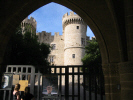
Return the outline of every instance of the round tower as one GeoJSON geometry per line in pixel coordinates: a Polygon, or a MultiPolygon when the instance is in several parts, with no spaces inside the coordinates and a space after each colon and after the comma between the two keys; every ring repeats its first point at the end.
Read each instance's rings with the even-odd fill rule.
{"type": "Polygon", "coordinates": [[[82,61],[81,60],[83,57],[85,53],[86,36],[87,26],[87,25],[83,20],[81,17],[76,14],[73,13],[75,12],[70,12],[70,14],[69,16],[67,12],[63,17],[62,22],[63,27],[64,43],[65,44],[64,49],[64,65],[82,65],[82,61]]]}

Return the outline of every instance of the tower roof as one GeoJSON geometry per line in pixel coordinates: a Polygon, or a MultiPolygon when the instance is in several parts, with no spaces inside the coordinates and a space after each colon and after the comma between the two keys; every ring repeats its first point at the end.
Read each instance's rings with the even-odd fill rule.
{"type": "Polygon", "coordinates": [[[79,15],[73,13],[75,12],[71,11],[69,16],[67,11],[67,13],[63,15],[62,22],[63,28],[63,30],[65,26],[69,24],[76,23],[78,23],[85,24],[83,20],[79,15]]]}
{"type": "Polygon", "coordinates": [[[27,16],[22,22],[23,23],[25,23],[32,24],[36,30],[36,28],[37,23],[36,20],[32,17],[30,15],[30,19],[29,20],[27,16]]]}

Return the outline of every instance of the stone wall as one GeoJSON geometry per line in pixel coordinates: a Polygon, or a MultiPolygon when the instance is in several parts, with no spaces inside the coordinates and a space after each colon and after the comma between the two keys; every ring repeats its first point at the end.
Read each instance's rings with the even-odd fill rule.
{"type": "Polygon", "coordinates": [[[63,26],[64,38],[65,41],[64,42],[65,45],[64,50],[64,65],[82,65],[82,63],[81,59],[84,57],[85,53],[86,37],[87,26],[86,24],[81,17],[76,14],[73,13],[75,12],[70,12],[70,15],[68,15],[68,13],[63,16],[62,22],[63,26]]]}
{"type": "Polygon", "coordinates": [[[39,33],[37,33],[39,40],[37,40],[41,43],[46,43],[51,45],[52,47],[53,45],[55,46],[54,49],[51,49],[51,53],[49,55],[48,59],[51,64],[59,66],[66,65],[82,65],[81,59],[82,59],[85,53],[85,49],[86,41],[90,40],[90,38],[86,36],[87,27],[86,23],[84,23],[83,19],[79,16],[73,12],[72,13],[71,11],[69,16],[68,13],[64,14],[63,19],[62,17],[63,34],[61,35],[59,35],[59,32],[55,32],[54,36],[53,34],[52,36],[51,33],[47,33],[46,31],[43,31],[39,33]],[[72,58],[72,56],[74,53],[76,58],[72,58]],[[52,63],[51,61],[52,59],[52,63]]]}
{"type": "Polygon", "coordinates": [[[29,20],[27,16],[21,23],[22,32],[24,35],[25,31],[26,30],[32,33],[36,34],[36,28],[37,24],[36,20],[32,17],[31,16],[29,20]]]}

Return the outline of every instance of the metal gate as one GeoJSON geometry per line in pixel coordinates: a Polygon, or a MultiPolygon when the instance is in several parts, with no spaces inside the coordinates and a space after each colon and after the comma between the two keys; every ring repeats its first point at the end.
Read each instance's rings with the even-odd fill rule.
{"type": "MultiPolygon", "coordinates": [[[[19,75],[19,80],[28,80],[28,85],[30,88],[30,92],[35,95],[36,100],[105,100],[104,91],[104,84],[102,71],[98,72],[97,72],[91,69],[94,67],[72,66],[49,66],[49,70],[47,72],[48,75],[58,75],[58,98],[54,99],[42,99],[42,75],[38,69],[38,68],[33,66],[27,65],[8,65],[5,73],[12,73],[15,75],[19,75]]],[[[12,90],[4,90],[0,91],[1,95],[3,95],[3,100],[12,100],[12,91],[13,93],[14,84],[12,87],[12,90]]],[[[43,67],[39,69],[41,69],[42,70],[47,70],[43,67]]],[[[44,75],[46,74],[45,72],[44,75]]]]}

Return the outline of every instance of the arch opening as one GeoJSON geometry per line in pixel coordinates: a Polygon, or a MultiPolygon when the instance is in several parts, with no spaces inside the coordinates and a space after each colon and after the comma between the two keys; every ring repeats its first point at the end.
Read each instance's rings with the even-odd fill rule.
{"type": "MultiPolygon", "coordinates": [[[[100,41],[101,42],[102,41],[103,44],[105,42],[102,36],[99,37],[99,34],[101,34],[101,32],[100,29],[97,27],[97,25],[94,25],[94,26],[92,25],[91,28],[93,29],[94,33],[96,35],[96,37],[98,37],[98,41],[100,41]],[[94,29],[94,28],[96,28],[94,29]],[[103,41],[104,41],[104,42],[103,41]]],[[[80,9],[80,11],[79,12],[77,11],[77,15],[79,13],[79,15],[83,16],[84,15],[87,16],[87,18],[85,18],[86,21],[88,19],[88,20],[91,20],[92,22],[91,24],[95,24],[95,22],[91,20],[91,18],[89,18],[89,16],[83,11],[79,7],[78,9],[80,9]],[[84,14],[82,15],[82,14],[84,14]]],[[[76,9],[77,7],[75,6],[75,8],[69,7],[73,9],[76,9]]],[[[65,5],[63,2],[60,2],[60,4],[64,4],[65,5]]],[[[89,22],[87,21],[87,23],[89,26],[90,24],[88,24],[89,22]]],[[[104,49],[106,49],[106,45],[104,49]]],[[[75,12],[76,10],[74,10],[75,12]]],[[[67,2],[69,4],[70,2],[69,3],[67,2]]],[[[108,61],[105,61],[108,62],[108,61]]],[[[58,3],[58,1],[57,2],[58,3]]],[[[66,4],[67,5],[67,4],[66,4]]],[[[108,57],[108,56],[107,56],[108,57]]],[[[108,58],[109,59],[109,58],[108,58]]]]}

